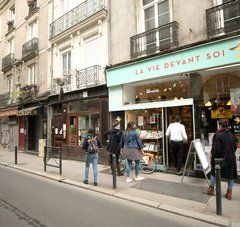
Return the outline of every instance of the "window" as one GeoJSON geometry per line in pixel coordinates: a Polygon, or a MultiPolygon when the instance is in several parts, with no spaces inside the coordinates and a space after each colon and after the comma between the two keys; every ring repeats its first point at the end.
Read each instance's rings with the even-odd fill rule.
{"type": "Polygon", "coordinates": [[[8,40],[8,54],[14,53],[14,47],[13,38],[12,38],[8,40]]]}
{"type": "Polygon", "coordinates": [[[70,70],[71,70],[71,52],[67,52],[69,53],[66,53],[62,55],[63,59],[63,72],[70,70]]]}
{"type": "Polygon", "coordinates": [[[29,84],[35,84],[36,83],[35,72],[35,64],[33,64],[28,67],[29,69],[29,82],[28,80],[29,84]]]}
{"type": "Polygon", "coordinates": [[[84,46],[85,64],[85,68],[96,65],[99,65],[100,59],[99,61],[99,57],[98,53],[101,52],[97,50],[99,50],[99,41],[98,36],[94,36],[92,37],[84,40],[84,46]]]}
{"type": "Polygon", "coordinates": [[[169,0],[165,0],[161,1],[157,0],[143,0],[144,20],[145,31],[146,31],[150,30],[159,26],[161,26],[170,22],[170,17],[169,0]]]}
{"type": "Polygon", "coordinates": [[[28,36],[29,40],[30,40],[36,37],[37,37],[37,24],[35,20],[34,23],[33,21],[30,25],[29,23],[29,38],[28,36]]]}
{"type": "MultiPolygon", "coordinates": [[[[169,0],[161,0],[163,1],[155,0],[143,0],[144,21],[144,30],[147,31],[169,23],[170,21],[170,17],[169,0]]],[[[147,49],[150,50],[155,49],[156,46],[161,46],[162,44],[166,45],[166,39],[169,43],[171,34],[170,33],[170,27],[159,32],[152,34],[147,35],[146,40],[147,49]]]]}
{"type": "Polygon", "coordinates": [[[15,5],[13,6],[9,9],[9,21],[14,21],[15,19],[15,5]]]}

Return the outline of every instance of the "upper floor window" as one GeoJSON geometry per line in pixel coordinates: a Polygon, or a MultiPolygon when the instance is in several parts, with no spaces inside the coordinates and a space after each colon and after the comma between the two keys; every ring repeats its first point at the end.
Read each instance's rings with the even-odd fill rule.
{"type": "Polygon", "coordinates": [[[35,69],[35,64],[33,64],[28,67],[29,71],[29,82],[28,80],[29,84],[36,84],[36,80],[35,69]]]}
{"type": "Polygon", "coordinates": [[[8,40],[8,54],[13,53],[14,53],[14,45],[13,38],[12,38],[8,40]]]}
{"type": "Polygon", "coordinates": [[[63,72],[67,71],[71,69],[71,52],[66,52],[68,53],[64,53],[62,56],[63,62],[63,72]]]}
{"type": "Polygon", "coordinates": [[[63,14],[67,13],[70,9],[70,1],[73,1],[71,0],[62,0],[62,6],[63,14]]]}
{"type": "Polygon", "coordinates": [[[32,22],[30,25],[29,23],[28,39],[30,40],[36,37],[37,37],[37,22],[36,21],[32,22]]]}
{"type": "Polygon", "coordinates": [[[144,19],[144,23],[145,31],[147,31],[157,27],[161,26],[170,22],[170,17],[169,0],[143,0],[144,19]]]}
{"type": "Polygon", "coordinates": [[[9,10],[9,21],[14,21],[15,19],[15,5],[13,5],[9,10]]]}

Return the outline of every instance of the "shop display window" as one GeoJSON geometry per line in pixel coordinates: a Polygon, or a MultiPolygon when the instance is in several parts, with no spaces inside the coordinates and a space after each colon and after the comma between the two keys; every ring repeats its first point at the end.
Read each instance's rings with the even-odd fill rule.
{"type": "Polygon", "coordinates": [[[136,129],[142,141],[144,146],[143,151],[146,152],[154,153],[158,156],[158,160],[159,164],[163,164],[163,138],[162,109],[151,109],[147,110],[126,111],[126,122],[133,121],[136,123],[136,129]]]}
{"type": "MultiPolygon", "coordinates": [[[[240,148],[240,81],[240,71],[237,71],[233,68],[229,68],[226,70],[217,70],[200,72],[196,75],[191,75],[191,86],[196,88],[193,91],[194,96],[195,114],[196,138],[200,138],[204,147],[206,153],[210,154],[212,143],[213,136],[219,127],[219,119],[225,118],[229,119],[230,125],[229,124],[230,129],[235,136],[238,148],[236,152],[239,160],[240,148]]],[[[239,163],[238,164],[238,168],[240,168],[239,163]]]]}
{"type": "Polygon", "coordinates": [[[179,100],[189,98],[191,98],[190,88],[190,84],[189,75],[187,74],[181,74],[175,77],[167,78],[151,82],[140,83],[131,85],[124,85],[124,93],[123,91],[124,99],[124,103],[125,105],[130,104],[145,103],[150,102],[155,102],[171,100],[179,100]]]}

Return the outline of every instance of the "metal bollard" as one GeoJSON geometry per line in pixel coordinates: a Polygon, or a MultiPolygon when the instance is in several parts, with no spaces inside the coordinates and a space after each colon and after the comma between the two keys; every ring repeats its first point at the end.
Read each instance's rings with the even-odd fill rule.
{"type": "Polygon", "coordinates": [[[44,164],[44,170],[46,173],[46,160],[47,152],[47,148],[48,147],[44,146],[44,160],[43,158],[44,164]]]}
{"type": "Polygon", "coordinates": [[[114,153],[112,156],[112,166],[113,180],[113,189],[116,189],[117,185],[116,184],[116,156],[114,153]]]}
{"type": "Polygon", "coordinates": [[[217,215],[222,215],[222,207],[221,192],[221,169],[220,165],[215,165],[215,170],[216,186],[216,211],[217,215]]]}
{"type": "Polygon", "coordinates": [[[62,150],[60,147],[59,152],[59,165],[60,171],[60,175],[62,175],[62,150]]]}
{"type": "Polygon", "coordinates": [[[15,146],[15,164],[17,164],[17,154],[18,156],[17,151],[17,146],[15,146]]]}

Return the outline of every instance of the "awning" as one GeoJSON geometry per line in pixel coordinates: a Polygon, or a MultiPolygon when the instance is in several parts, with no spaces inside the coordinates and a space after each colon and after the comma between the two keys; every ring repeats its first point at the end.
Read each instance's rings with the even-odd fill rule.
{"type": "Polygon", "coordinates": [[[19,108],[15,108],[13,109],[9,109],[0,111],[0,117],[5,117],[17,115],[18,109],[19,108]]]}
{"type": "Polygon", "coordinates": [[[37,109],[41,106],[33,106],[35,107],[31,107],[20,110],[17,112],[17,116],[28,116],[37,115],[37,109]]]}

